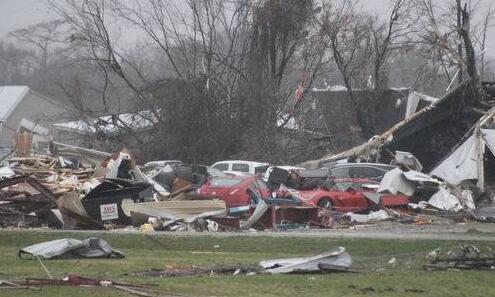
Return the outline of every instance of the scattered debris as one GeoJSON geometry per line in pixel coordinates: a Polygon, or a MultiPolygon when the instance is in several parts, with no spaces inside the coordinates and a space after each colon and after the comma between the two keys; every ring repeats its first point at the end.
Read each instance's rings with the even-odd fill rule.
{"type": "Polygon", "coordinates": [[[151,269],[143,271],[129,273],[123,274],[126,276],[141,276],[162,277],[160,278],[169,277],[194,276],[201,275],[231,275],[246,274],[259,273],[262,271],[259,266],[253,265],[245,265],[239,264],[237,265],[220,266],[208,267],[188,266],[163,269],[151,269]]]}
{"type": "Polygon", "coordinates": [[[437,270],[458,269],[467,270],[495,270],[495,252],[489,248],[483,253],[480,248],[472,245],[462,245],[454,249],[446,251],[439,249],[434,250],[428,254],[429,263],[425,265],[425,268],[430,271],[437,270]]]}
{"type": "Polygon", "coordinates": [[[278,259],[262,261],[257,265],[247,265],[243,264],[233,265],[207,267],[189,266],[174,267],[165,269],[153,269],[123,274],[126,276],[141,276],[164,277],[192,276],[201,275],[235,275],[242,274],[249,275],[265,273],[270,274],[301,273],[318,273],[341,272],[358,272],[350,269],[352,262],[351,255],[342,247],[314,256],[297,258],[278,259]]]}
{"type": "Polygon", "coordinates": [[[93,258],[110,258],[108,257],[124,258],[125,256],[122,252],[112,249],[109,243],[102,239],[98,238],[90,238],[82,240],[68,238],[35,244],[19,250],[18,255],[21,259],[23,255],[28,254],[35,258],[48,259],[54,258],[76,256],[74,257],[93,258]]]}
{"type": "Polygon", "coordinates": [[[21,281],[0,281],[0,288],[12,288],[17,289],[21,288],[39,290],[43,286],[69,286],[92,287],[101,287],[118,289],[138,296],[147,296],[145,297],[160,296],[168,297],[177,296],[184,296],[176,294],[167,293],[151,289],[152,285],[140,285],[117,282],[112,280],[102,279],[98,279],[83,277],[73,274],[68,274],[68,275],[60,279],[27,278],[21,281]],[[7,287],[2,285],[3,284],[9,285],[7,287]]]}
{"type": "Polygon", "coordinates": [[[343,246],[338,248],[315,256],[307,257],[268,260],[260,262],[259,265],[265,268],[265,273],[275,274],[321,272],[338,271],[348,271],[352,264],[352,258],[343,246]]]}

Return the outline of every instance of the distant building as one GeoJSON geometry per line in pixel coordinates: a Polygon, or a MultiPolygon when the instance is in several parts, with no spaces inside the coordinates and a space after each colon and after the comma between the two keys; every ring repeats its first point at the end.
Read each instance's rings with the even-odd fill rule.
{"type": "Polygon", "coordinates": [[[53,124],[58,121],[71,118],[72,109],[53,99],[32,90],[26,86],[0,86],[0,158],[13,151],[14,141],[17,133],[26,132],[32,135],[32,140],[34,149],[43,151],[47,149],[48,142],[57,136],[53,124]]]}
{"type": "Polygon", "coordinates": [[[123,147],[138,147],[150,141],[152,135],[155,130],[156,118],[152,112],[145,110],[133,113],[127,113],[113,114],[81,120],[61,121],[54,124],[58,142],[66,144],[107,151],[119,150],[123,147]]]}

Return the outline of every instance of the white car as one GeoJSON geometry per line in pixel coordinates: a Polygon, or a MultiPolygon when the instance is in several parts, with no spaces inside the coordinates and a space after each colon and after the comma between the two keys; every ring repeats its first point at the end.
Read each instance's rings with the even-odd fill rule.
{"type": "Polygon", "coordinates": [[[263,174],[266,170],[269,165],[268,163],[254,162],[250,161],[234,160],[229,160],[227,161],[221,161],[214,163],[211,167],[215,168],[226,173],[236,175],[250,175],[263,174]]]}

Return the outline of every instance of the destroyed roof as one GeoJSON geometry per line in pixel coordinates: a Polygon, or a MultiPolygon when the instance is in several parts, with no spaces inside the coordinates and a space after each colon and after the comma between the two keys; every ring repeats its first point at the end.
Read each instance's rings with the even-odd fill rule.
{"type": "MultiPolygon", "coordinates": [[[[395,124],[401,121],[406,113],[406,100],[409,93],[409,89],[404,88],[402,89],[389,89],[381,91],[377,91],[362,89],[351,91],[356,102],[351,99],[348,91],[344,90],[318,90],[314,94],[321,109],[321,113],[323,118],[325,132],[332,136],[332,142],[335,149],[340,150],[348,149],[368,139],[374,135],[382,133],[395,124]]],[[[321,124],[316,124],[317,129],[321,124]]]]}
{"type": "Polygon", "coordinates": [[[480,119],[482,115],[473,111],[474,103],[472,88],[470,81],[465,81],[433,104],[426,107],[414,114],[409,118],[402,121],[380,135],[373,137],[367,142],[336,155],[328,155],[315,162],[319,164],[352,157],[378,155],[385,147],[390,151],[398,150],[410,152],[420,159],[426,170],[430,170],[435,165],[451,151],[475,123],[480,119]]]}
{"type": "Polygon", "coordinates": [[[0,121],[4,121],[8,118],[15,108],[29,91],[29,87],[25,86],[0,86],[0,121]]]}
{"type": "Polygon", "coordinates": [[[57,123],[53,125],[57,128],[83,133],[94,133],[99,132],[112,133],[116,133],[124,128],[129,128],[135,130],[144,130],[152,128],[156,120],[156,116],[150,111],[142,111],[134,113],[128,113],[108,115],[95,118],[91,118],[84,120],[80,120],[57,123]]]}

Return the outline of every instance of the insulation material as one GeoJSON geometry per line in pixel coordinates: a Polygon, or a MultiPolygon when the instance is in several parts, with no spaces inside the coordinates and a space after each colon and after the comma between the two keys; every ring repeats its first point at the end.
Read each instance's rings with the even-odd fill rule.
{"type": "Polygon", "coordinates": [[[438,177],[454,185],[459,185],[463,180],[478,179],[479,175],[479,163],[483,160],[478,160],[478,148],[476,136],[473,134],[449,156],[439,164],[436,168],[431,171],[431,175],[438,177]]]}

